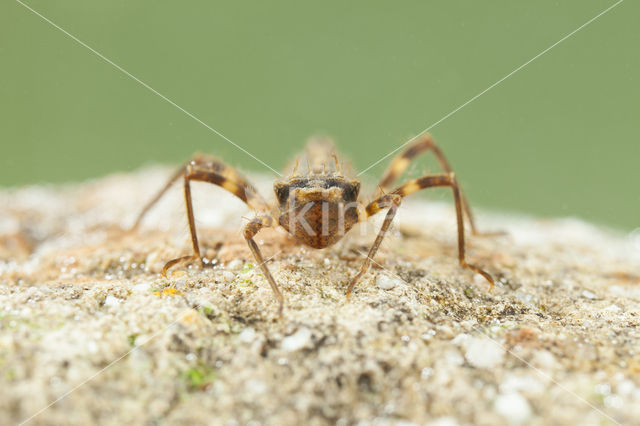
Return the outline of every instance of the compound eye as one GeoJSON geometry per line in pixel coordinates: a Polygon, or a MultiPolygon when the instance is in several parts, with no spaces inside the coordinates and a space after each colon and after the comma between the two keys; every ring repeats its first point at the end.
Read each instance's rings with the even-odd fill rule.
{"type": "Polygon", "coordinates": [[[343,194],[345,199],[350,201],[354,201],[357,200],[359,193],[360,187],[360,183],[356,181],[354,181],[344,188],[344,192],[343,194]]]}
{"type": "Polygon", "coordinates": [[[289,187],[288,185],[280,184],[276,184],[274,190],[275,188],[276,195],[278,199],[281,203],[287,201],[289,197],[289,187]]]}

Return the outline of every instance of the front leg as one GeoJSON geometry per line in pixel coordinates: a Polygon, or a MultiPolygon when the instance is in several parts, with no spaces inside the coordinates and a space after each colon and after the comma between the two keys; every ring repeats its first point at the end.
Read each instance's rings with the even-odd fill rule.
{"type": "Polygon", "coordinates": [[[358,274],[351,280],[346,293],[347,300],[349,300],[352,291],[356,283],[367,271],[373,258],[378,250],[381,243],[402,201],[402,196],[395,194],[391,194],[389,195],[384,195],[368,205],[366,211],[368,217],[376,213],[369,213],[375,209],[376,212],[387,207],[389,207],[387,214],[379,232],[358,274]]]}
{"type": "Polygon", "coordinates": [[[245,225],[243,232],[245,238],[253,254],[256,261],[260,267],[271,287],[279,304],[278,313],[281,318],[283,314],[284,298],[278,286],[268,268],[259,248],[254,239],[254,237],[263,227],[269,227],[273,225],[273,219],[269,216],[260,216],[253,219],[245,225]]]}

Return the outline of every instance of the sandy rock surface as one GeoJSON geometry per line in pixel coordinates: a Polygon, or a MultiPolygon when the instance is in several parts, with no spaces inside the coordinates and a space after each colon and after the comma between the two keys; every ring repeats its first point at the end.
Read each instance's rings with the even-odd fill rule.
{"type": "MultiPolygon", "coordinates": [[[[633,241],[577,220],[538,220],[480,213],[479,224],[485,229],[506,229],[508,237],[468,239],[470,260],[487,268],[498,280],[492,291],[482,277],[457,267],[453,208],[449,205],[410,198],[400,209],[398,222],[347,304],[344,295],[346,286],[361,264],[382,218],[354,231],[334,247],[320,251],[299,247],[281,230],[264,230],[257,239],[287,299],[284,319],[279,321],[272,293],[241,236],[242,216],[251,216],[242,203],[217,188],[195,185],[196,214],[207,267],[177,266],[166,279],[159,274],[165,262],[190,252],[180,188],[176,186],[148,217],[137,234],[122,233],[168,174],[160,168],[64,187],[39,186],[0,191],[0,424],[220,424],[224,425],[351,424],[373,425],[538,424],[640,424],[640,246],[633,241]]],[[[263,194],[270,194],[270,181],[258,179],[263,194]]]]}

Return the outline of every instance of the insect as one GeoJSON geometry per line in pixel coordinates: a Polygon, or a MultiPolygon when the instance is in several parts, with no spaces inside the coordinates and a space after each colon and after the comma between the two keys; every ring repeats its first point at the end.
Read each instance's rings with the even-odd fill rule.
{"type": "Polygon", "coordinates": [[[184,261],[195,260],[203,265],[194,218],[191,190],[191,181],[207,182],[222,187],[246,203],[257,215],[244,226],[243,234],[254,257],[271,287],[278,302],[281,316],[285,299],[269,269],[254,238],[262,228],[281,226],[291,234],[299,243],[318,249],[330,246],[337,242],[355,225],[386,209],[387,213],[375,240],[359,271],[350,281],[345,295],[349,299],[355,285],[368,269],[401,204],[404,197],[423,189],[438,187],[447,187],[451,189],[455,203],[457,226],[458,261],[461,266],[480,274],[493,286],[495,281],[487,271],[466,261],[464,217],[468,220],[473,234],[479,235],[472,212],[449,163],[430,135],[425,134],[412,143],[399,155],[393,159],[378,185],[378,192],[373,200],[365,205],[360,199],[360,181],[352,177],[340,165],[332,142],[327,139],[312,139],[285,178],[273,183],[277,204],[271,207],[250,182],[234,169],[212,156],[198,154],[175,172],[167,183],[141,211],[132,229],[137,228],[150,208],[157,202],[176,180],[183,178],[186,209],[193,250],[193,254],[168,261],[163,270],[165,276],[170,267],[184,261]],[[428,174],[392,189],[392,185],[407,168],[413,158],[426,151],[433,152],[444,173],[428,174]],[[307,164],[307,173],[298,172],[300,162],[307,164]]]}

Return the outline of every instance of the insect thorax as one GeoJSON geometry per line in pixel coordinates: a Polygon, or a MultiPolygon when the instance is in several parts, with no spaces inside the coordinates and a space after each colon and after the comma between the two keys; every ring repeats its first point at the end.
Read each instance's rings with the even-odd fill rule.
{"type": "Polygon", "coordinates": [[[280,207],[279,223],[300,242],[315,248],[324,248],[335,243],[358,222],[358,208],[357,200],[361,183],[356,180],[347,180],[342,177],[315,176],[309,177],[292,178],[286,182],[275,182],[274,188],[280,207]]]}

